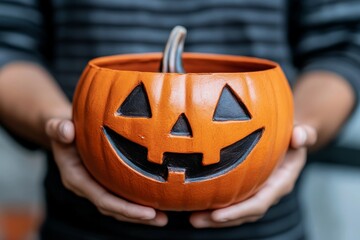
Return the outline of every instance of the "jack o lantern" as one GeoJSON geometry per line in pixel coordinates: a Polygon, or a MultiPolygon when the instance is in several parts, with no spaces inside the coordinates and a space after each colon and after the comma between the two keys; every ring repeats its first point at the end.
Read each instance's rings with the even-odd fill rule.
{"type": "Polygon", "coordinates": [[[286,79],[279,66],[271,61],[246,57],[193,53],[183,53],[183,64],[188,73],[171,73],[157,72],[162,58],[162,53],[134,54],[104,57],[90,61],[81,78],[77,87],[74,99],[74,120],[76,132],[76,142],[79,153],[86,167],[96,180],[111,191],[131,201],[163,210],[198,210],[220,208],[245,199],[254,194],[263,184],[278,164],[287,149],[290,139],[293,122],[293,106],[291,92],[286,79]]]}

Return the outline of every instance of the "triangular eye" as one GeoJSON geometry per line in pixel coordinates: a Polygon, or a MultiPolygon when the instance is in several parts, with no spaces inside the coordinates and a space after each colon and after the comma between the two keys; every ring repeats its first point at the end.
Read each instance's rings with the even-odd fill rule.
{"type": "Polygon", "coordinates": [[[233,92],[233,91],[227,84],[223,89],[219,100],[214,114],[213,119],[215,121],[224,121],[243,120],[247,120],[251,119],[250,113],[249,112],[246,108],[244,104],[237,98],[233,92]]]}
{"type": "Polygon", "coordinates": [[[117,111],[120,115],[132,117],[144,117],[151,118],[152,115],[151,112],[149,101],[144,87],[142,83],[136,87],[134,89],[126,99],[117,111]]]}
{"type": "Polygon", "coordinates": [[[175,124],[174,125],[171,131],[172,136],[173,135],[184,136],[192,136],[192,130],[190,126],[189,122],[184,113],[182,113],[179,117],[175,124]]]}

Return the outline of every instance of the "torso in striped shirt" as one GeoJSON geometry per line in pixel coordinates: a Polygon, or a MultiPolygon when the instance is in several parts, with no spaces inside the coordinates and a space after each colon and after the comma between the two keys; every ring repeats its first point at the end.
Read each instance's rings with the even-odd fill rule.
{"type": "MultiPolygon", "coordinates": [[[[91,0],[59,0],[54,2],[53,11],[53,61],[50,66],[56,78],[68,95],[72,96],[76,82],[88,60],[98,56],[140,52],[151,52],[162,51],[170,30],[176,25],[184,25],[188,30],[185,51],[196,52],[205,52],[253,56],[275,60],[280,63],[289,75],[293,72],[289,47],[287,43],[286,21],[287,17],[286,4],[283,0],[264,1],[260,0],[186,0],[179,1],[161,0],[103,0],[99,1],[91,0]]],[[[249,239],[253,238],[300,239],[303,235],[300,215],[297,201],[293,194],[285,198],[276,206],[259,222],[234,228],[197,230],[192,228],[188,223],[188,213],[171,213],[170,224],[164,228],[156,228],[119,222],[100,215],[90,205],[80,206],[81,201],[64,191],[60,201],[56,199],[59,195],[59,190],[48,189],[51,196],[49,201],[50,213],[72,223],[85,231],[89,231],[93,234],[139,238],[178,239],[249,239]],[[71,215],[74,210],[79,214],[71,220],[66,217],[66,212],[71,215]],[[81,220],[87,224],[79,224],[75,222],[81,220]],[[63,213],[53,209],[58,207],[63,213]],[[65,205],[71,210],[64,210],[65,205]]],[[[50,174],[56,174],[50,170],[50,174]]]]}
{"type": "Polygon", "coordinates": [[[140,0],[104,0],[100,1],[92,0],[64,0],[55,2],[54,7],[54,59],[53,68],[58,79],[70,95],[80,73],[89,59],[99,56],[138,52],[151,52],[162,51],[170,30],[176,25],[183,25],[189,30],[184,51],[197,52],[205,52],[253,56],[275,60],[282,65],[286,73],[292,77],[292,67],[290,61],[290,53],[287,42],[286,21],[286,5],[283,0],[266,1],[258,0],[184,0],[180,1],[168,0],[152,0],[148,1],[140,0]]]}

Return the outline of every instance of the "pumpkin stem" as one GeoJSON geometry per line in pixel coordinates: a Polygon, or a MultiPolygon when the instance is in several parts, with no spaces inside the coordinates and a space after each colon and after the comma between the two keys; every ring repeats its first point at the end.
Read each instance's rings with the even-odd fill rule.
{"type": "Polygon", "coordinates": [[[185,73],[184,66],[183,68],[182,56],[187,30],[182,26],[175,26],[171,32],[166,44],[163,54],[162,63],[161,61],[160,71],[166,73],[166,72],[175,73],[185,73]]]}

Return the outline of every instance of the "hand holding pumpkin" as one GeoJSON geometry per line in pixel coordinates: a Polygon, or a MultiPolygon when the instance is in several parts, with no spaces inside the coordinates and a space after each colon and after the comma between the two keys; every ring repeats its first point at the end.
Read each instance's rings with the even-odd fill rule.
{"type": "Polygon", "coordinates": [[[74,125],[70,120],[53,118],[47,121],[46,126],[46,134],[50,137],[54,158],[61,174],[62,181],[66,188],[78,195],[91,201],[98,209],[102,214],[113,217],[118,220],[136,223],[160,226],[166,225],[167,221],[167,218],[165,214],[154,209],[129,202],[114,195],[109,192],[97,183],[89,174],[79,158],[76,148],[73,142],[75,136],[74,125]]]}
{"type": "Polygon", "coordinates": [[[242,202],[232,205],[228,207],[211,211],[205,211],[193,213],[189,220],[195,228],[206,228],[211,227],[216,228],[234,226],[256,221],[262,217],[272,205],[276,204],[281,198],[291,192],[298,177],[306,161],[306,147],[311,146],[316,143],[317,135],[316,130],[308,125],[299,125],[294,127],[292,136],[290,146],[282,162],[265,183],[262,189],[252,197],[242,202]]]}

